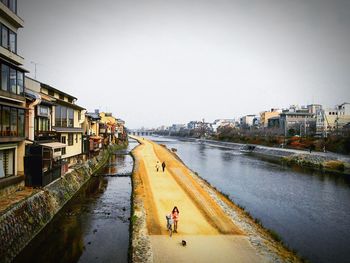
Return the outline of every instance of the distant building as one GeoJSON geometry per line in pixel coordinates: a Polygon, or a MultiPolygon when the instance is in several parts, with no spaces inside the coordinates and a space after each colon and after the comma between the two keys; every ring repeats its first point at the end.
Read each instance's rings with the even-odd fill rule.
{"type": "Polygon", "coordinates": [[[280,115],[280,119],[279,121],[281,129],[283,132],[285,136],[290,135],[296,135],[304,136],[311,135],[315,134],[316,126],[316,119],[315,114],[309,113],[307,111],[306,113],[304,109],[300,111],[290,112],[282,112],[280,115]]]}
{"type": "Polygon", "coordinates": [[[273,109],[273,108],[269,111],[264,111],[260,113],[260,124],[262,128],[267,128],[268,126],[268,121],[269,119],[274,117],[278,117],[282,110],[278,109],[273,109]]]}
{"type": "Polygon", "coordinates": [[[253,114],[249,115],[246,115],[240,118],[240,124],[241,128],[248,128],[254,125],[254,118],[255,120],[257,116],[253,114]]]}
{"type": "Polygon", "coordinates": [[[212,130],[215,133],[217,133],[219,127],[223,127],[228,126],[233,127],[231,128],[235,127],[235,120],[233,119],[217,119],[211,124],[212,130]]]}
{"type": "Polygon", "coordinates": [[[93,112],[87,112],[85,115],[85,120],[83,124],[84,135],[83,150],[84,153],[90,155],[94,153],[99,152],[102,148],[102,138],[99,133],[100,123],[101,118],[99,114],[99,110],[97,109],[93,112]]]}
{"type": "Polygon", "coordinates": [[[327,137],[328,132],[338,131],[342,129],[349,123],[350,123],[350,103],[349,103],[344,102],[346,103],[344,103],[333,108],[329,108],[322,110],[322,109],[317,112],[316,133],[321,136],[321,135],[327,137]]]}
{"type": "Polygon", "coordinates": [[[181,132],[179,131],[186,128],[186,125],[184,124],[172,124],[172,126],[170,128],[170,132],[175,132],[173,133],[179,132],[181,132]]]}

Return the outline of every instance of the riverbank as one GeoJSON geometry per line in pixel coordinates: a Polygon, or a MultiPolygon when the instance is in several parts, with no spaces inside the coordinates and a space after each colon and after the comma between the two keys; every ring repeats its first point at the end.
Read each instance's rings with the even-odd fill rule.
{"type": "MultiPolygon", "coordinates": [[[[10,262],[52,219],[91,177],[94,172],[98,171],[107,160],[109,155],[119,146],[112,146],[104,151],[98,156],[93,158],[82,164],[77,165],[60,178],[48,185],[40,189],[33,189],[31,193],[14,203],[8,206],[0,212],[0,242],[2,245],[0,248],[0,262],[10,262]]],[[[27,188],[27,191],[32,190],[27,188]]],[[[22,193],[15,193],[20,195],[22,193]]]]}
{"type": "MultiPolygon", "coordinates": [[[[283,164],[292,165],[297,165],[301,167],[318,170],[323,172],[327,172],[339,174],[350,175],[350,156],[328,152],[318,152],[314,151],[310,152],[301,150],[280,148],[271,147],[259,145],[252,145],[251,149],[246,153],[249,154],[254,155],[277,161],[283,164]]],[[[204,139],[199,140],[193,139],[188,140],[191,141],[197,141],[204,144],[213,146],[226,148],[236,150],[238,151],[243,148],[247,146],[247,144],[244,144],[204,139]]]]}
{"type": "Polygon", "coordinates": [[[273,239],[269,233],[257,224],[238,207],[186,167],[181,161],[165,148],[147,140],[138,140],[142,144],[132,152],[136,161],[133,176],[133,197],[132,236],[131,258],[133,262],[149,262],[182,261],[212,262],[216,260],[222,262],[232,262],[233,257],[238,262],[300,262],[297,257],[273,239]],[[181,218],[179,225],[179,233],[170,238],[167,234],[165,227],[165,215],[169,213],[174,205],[179,206],[181,218]],[[165,173],[157,173],[154,166],[157,160],[165,161],[167,165],[165,173]],[[182,239],[189,241],[186,249],[180,245],[182,239]]]}

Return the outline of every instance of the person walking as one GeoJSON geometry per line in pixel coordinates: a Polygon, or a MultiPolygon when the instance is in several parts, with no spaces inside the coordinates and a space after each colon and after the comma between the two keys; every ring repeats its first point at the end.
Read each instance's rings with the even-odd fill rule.
{"type": "Polygon", "coordinates": [[[157,172],[159,171],[160,165],[159,167],[159,162],[158,160],[155,167],[157,172]]]}
{"type": "Polygon", "coordinates": [[[164,161],[162,163],[162,167],[163,173],[165,170],[166,165],[164,161]]]}
{"type": "Polygon", "coordinates": [[[172,232],[177,233],[178,222],[179,218],[179,211],[177,207],[178,206],[175,206],[172,211],[172,213],[171,213],[174,225],[174,231],[172,232]]]}

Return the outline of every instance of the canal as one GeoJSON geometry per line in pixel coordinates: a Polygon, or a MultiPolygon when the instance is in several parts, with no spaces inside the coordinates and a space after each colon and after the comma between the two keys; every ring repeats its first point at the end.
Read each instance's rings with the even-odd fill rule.
{"type": "Polygon", "coordinates": [[[264,226],[276,232],[288,246],[294,249],[304,257],[312,262],[350,262],[350,253],[348,241],[350,240],[350,178],[343,176],[338,176],[309,171],[298,168],[287,167],[248,155],[241,153],[237,150],[226,149],[194,142],[182,141],[157,137],[151,138],[171,148],[176,148],[179,156],[190,168],[221,191],[227,194],[237,204],[244,207],[254,217],[260,219],[264,226]]]}
{"type": "Polygon", "coordinates": [[[138,144],[131,140],[127,150],[118,151],[110,157],[109,161],[101,170],[98,176],[94,177],[85,185],[80,190],[39,234],[29,244],[16,258],[13,262],[124,262],[128,262],[129,235],[130,201],[132,188],[130,175],[133,168],[133,158],[127,153],[131,150],[138,144]]]}

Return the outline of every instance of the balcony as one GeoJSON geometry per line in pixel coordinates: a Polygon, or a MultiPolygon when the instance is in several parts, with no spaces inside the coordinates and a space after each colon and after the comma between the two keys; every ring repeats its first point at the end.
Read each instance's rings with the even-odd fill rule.
{"type": "Polygon", "coordinates": [[[24,58],[20,56],[1,46],[0,47],[0,54],[1,58],[2,58],[9,61],[10,62],[18,66],[22,66],[24,63],[24,58]]]}
{"type": "Polygon", "coordinates": [[[10,24],[17,28],[23,28],[24,24],[24,21],[16,14],[12,11],[5,5],[1,2],[0,3],[0,16],[7,20],[10,24]]]}

